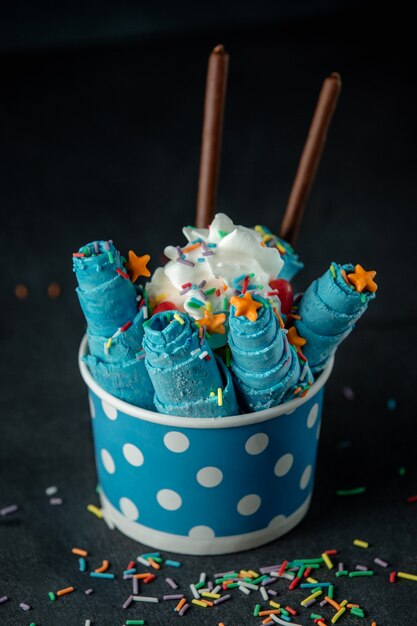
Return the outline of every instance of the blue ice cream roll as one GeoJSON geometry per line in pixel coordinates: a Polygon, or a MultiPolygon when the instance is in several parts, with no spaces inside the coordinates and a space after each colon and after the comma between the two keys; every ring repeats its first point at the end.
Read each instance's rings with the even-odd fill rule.
{"type": "Polygon", "coordinates": [[[376,285],[373,280],[375,272],[365,272],[361,266],[354,266],[350,264],[340,265],[332,263],[329,269],[324,275],[313,282],[303,295],[300,301],[297,312],[301,319],[294,321],[297,331],[307,342],[303,349],[303,353],[307,358],[313,372],[317,372],[321,370],[340,344],[352,331],[357,321],[367,309],[369,301],[375,298],[376,285]],[[364,286],[367,281],[368,287],[364,286]]]}
{"type": "Polygon", "coordinates": [[[258,411],[275,406],[306,391],[312,382],[312,376],[307,364],[301,365],[297,353],[287,340],[286,333],[282,328],[275,313],[270,305],[258,297],[250,298],[261,305],[257,310],[257,319],[250,319],[236,309],[240,307],[239,302],[240,298],[233,298],[229,321],[229,343],[232,356],[232,373],[239,396],[244,409],[250,411],[258,411]]]}
{"type": "Polygon", "coordinates": [[[193,320],[188,314],[169,311],[153,316],[145,325],[145,335],[143,344],[146,355],[146,364],[155,392],[154,402],[158,412],[171,415],[194,417],[218,417],[239,413],[232,381],[229,373],[220,360],[216,359],[206,340],[199,338],[199,332],[193,320]]]}
{"type": "Polygon", "coordinates": [[[108,392],[125,401],[150,410],[154,409],[153,400],[154,391],[145,365],[142,344],[144,331],[143,324],[148,313],[146,303],[138,312],[138,301],[145,297],[143,290],[132,283],[124,267],[122,257],[111,242],[97,241],[82,247],[73,257],[73,267],[79,284],[76,291],[87,322],[87,335],[90,353],[84,358],[95,380],[108,392]]]}
{"type": "Polygon", "coordinates": [[[256,225],[255,230],[261,234],[263,241],[267,247],[276,247],[278,250],[284,263],[283,267],[279,273],[279,278],[291,281],[301,269],[303,269],[304,265],[299,259],[298,255],[289,243],[275,235],[265,226],[256,225]]]}

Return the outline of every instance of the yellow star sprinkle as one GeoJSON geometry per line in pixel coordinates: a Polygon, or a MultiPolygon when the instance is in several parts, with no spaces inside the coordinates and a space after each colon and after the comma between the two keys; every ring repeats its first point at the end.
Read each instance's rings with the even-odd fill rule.
{"type": "Polygon", "coordinates": [[[367,271],[359,264],[355,266],[354,273],[348,274],[347,277],[349,281],[355,288],[358,293],[361,293],[365,290],[372,292],[376,292],[377,286],[373,279],[376,275],[376,271],[367,271]]]}
{"type": "Polygon", "coordinates": [[[126,264],[126,268],[129,274],[131,282],[133,283],[141,276],[149,277],[151,275],[149,271],[146,266],[150,259],[150,255],[137,256],[131,249],[128,254],[128,260],[126,264]]]}
{"type": "Polygon", "coordinates": [[[243,297],[234,296],[230,299],[230,303],[235,307],[235,317],[243,316],[253,322],[257,320],[258,315],[257,310],[262,307],[261,303],[256,301],[251,297],[250,292],[247,291],[243,297]]]}
{"type": "Polygon", "coordinates": [[[196,324],[200,327],[206,327],[206,330],[211,334],[215,333],[220,334],[225,334],[226,331],[223,323],[226,319],[226,315],[223,313],[217,314],[213,314],[206,309],[204,312],[204,317],[196,321],[196,324]]]}
{"type": "Polygon", "coordinates": [[[287,337],[290,344],[294,346],[297,351],[308,342],[306,339],[298,335],[298,333],[295,327],[295,325],[288,330],[287,337]]]}

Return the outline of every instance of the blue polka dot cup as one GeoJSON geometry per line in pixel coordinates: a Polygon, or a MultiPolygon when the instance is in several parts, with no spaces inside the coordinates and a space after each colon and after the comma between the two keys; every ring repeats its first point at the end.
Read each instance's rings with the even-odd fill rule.
{"type": "Polygon", "coordinates": [[[311,500],[320,428],[324,387],[333,367],[331,359],[306,396],[257,413],[218,418],[193,418],[169,416],[141,409],[118,399],[105,391],[95,382],[81,357],[86,353],[87,345],[84,337],[80,350],[80,371],[88,387],[101,501],[105,518],[109,525],[141,543],[162,550],[186,554],[200,555],[232,553],[256,547],[276,539],[296,526],[306,514],[311,500]]]}

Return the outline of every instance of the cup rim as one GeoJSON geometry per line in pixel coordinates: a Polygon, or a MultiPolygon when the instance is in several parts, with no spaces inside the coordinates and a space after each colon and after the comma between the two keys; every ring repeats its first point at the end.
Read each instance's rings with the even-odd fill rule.
{"type": "Polygon", "coordinates": [[[100,398],[118,410],[134,418],[156,423],[165,426],[172,426],[180,428],[198,428],[202,429],[213,428],[227,428],[244,426],[259,423],[291,413],[315,396],[322,388],[328,380],[334,365],[334,355],[329,359],[325,367],[306,395],[302,398],[297,398],[268,409],[255,412],[223,417],[188,417],[167,415],[144,409],[126,402],[114,396],[105,390],[95,381],[86,364],[82,359],[88,353],[87,335],[83,335],[78,354],[78,362],[81,375],[88,388],[100,398]]]}

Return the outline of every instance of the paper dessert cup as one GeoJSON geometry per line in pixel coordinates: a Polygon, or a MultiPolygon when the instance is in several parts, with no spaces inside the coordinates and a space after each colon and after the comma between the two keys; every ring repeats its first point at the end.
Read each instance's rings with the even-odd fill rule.
{"type": "Polygon", "coordinates": [[[215,555],[236,552],[256,547],[276,539],[296,526],[306,514],[311,500],[320,428],[324,388],[333,366],[332,358],[306,396],[260,412],[219,418],[190,418],[170,416],[145,410],[122,401],[103,390],[94,380],[81,357],[87,353],[87,341],[84,336],[79,350],[79,363],[81,374],[88,387],[101,502],[105,519],[129,537],[150,547],[172,552],[195,555],[215,555]]]}

